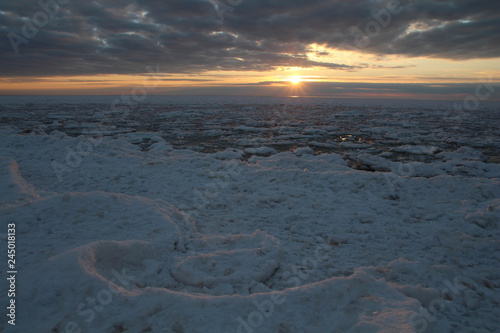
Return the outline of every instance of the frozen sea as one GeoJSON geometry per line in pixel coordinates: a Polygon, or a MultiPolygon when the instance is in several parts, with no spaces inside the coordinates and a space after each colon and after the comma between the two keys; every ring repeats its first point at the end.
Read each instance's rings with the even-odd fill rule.
{"type": "Polygon", "coordinates": [[[0,324],[0,332],[341,332],[500,332],[500,102],[483,102],[473,106],[465,102],[296,98],[178,96],[147,96],[139,102],[125,96],[1,96],[0,101],[0,198],[2,247],[6,253],[15,235],[15,263],[5,261],[0,267],[3,277],[15,270],[15,293],[6,279],[0,286],[4,306],[15,300],[15,310],[7,309],[0,324]]]}

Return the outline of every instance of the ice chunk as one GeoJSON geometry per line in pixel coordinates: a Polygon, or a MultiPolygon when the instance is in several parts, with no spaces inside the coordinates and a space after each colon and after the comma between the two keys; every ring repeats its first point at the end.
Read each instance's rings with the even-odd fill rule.
{"type": "Polygon", "coordinates": [[[301,148],[297,148],[294,150],[294,154],[298,156],[309,155],[315,155],[314,149],[313,151],[310,147],[299,147],[301,148]]]}
{"type": "Polygon", "coordinates": [[[437,152],[441,150],[440,148],[433,146],[410,145],[404,145],[397,147],[393,148],[393,151],[411,154],[420,155],[433,155],[437,152]]]}
{"type": "Polygon", "coordinates": [[[238,159],[242,159],[243,153],[241,150],[230,148],[227,149],[223,151],[219,152],[218,152],[212,155],[217,159],[222,160],[229,160],[238,159]]]}
{"type": "Polygon", "coordinates": [[[277,152],[274,148],[266,147],[262,147],[258,148],[248,148],[243,151],[247,154],[250,154],[258,156],[270,156],[276,154],[277,152]]]}

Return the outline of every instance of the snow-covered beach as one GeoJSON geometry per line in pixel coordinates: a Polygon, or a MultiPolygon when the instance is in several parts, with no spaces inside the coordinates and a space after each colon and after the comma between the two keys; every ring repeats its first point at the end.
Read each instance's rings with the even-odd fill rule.
{"type": "MultiPolygon", "coordinates": [[[[2,320],[0,327],[5,332],[431,332],[499,332],[500,323],[500,145],[498,104],[484,103],[484,109],[458,116],[440,103],[358,102],[252,100],[238,103],[232,99],[180,100],[154,103],[154,96],[150,104],[141,105],[126,114],[101,101],[5,103],[0,108],[2,244],[5,251],[8,225],[15,224],[16,258],[15,327],[2,320]]],[[[4,281],[0,293],[7,296],[10,285],[4,281]]],[[[0,268],[4,277],[8,270],[6,262],[0,268]]]]}

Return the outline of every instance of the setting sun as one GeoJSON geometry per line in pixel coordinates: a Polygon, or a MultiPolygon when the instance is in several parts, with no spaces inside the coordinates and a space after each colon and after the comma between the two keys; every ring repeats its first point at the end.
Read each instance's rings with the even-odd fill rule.
{"type": "Polygon", "coordinates": [[[297,76],[295,76],[291,78],[290,81],[291,82],[294,84],[297,84],[301,82],[301,78],[297,76]]]}

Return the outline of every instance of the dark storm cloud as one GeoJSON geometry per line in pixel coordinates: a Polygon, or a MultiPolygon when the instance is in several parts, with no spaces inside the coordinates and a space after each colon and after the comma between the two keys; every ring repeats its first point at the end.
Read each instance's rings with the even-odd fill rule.
{"type": "MultiPolygon", "coordinates": [[[[448,1],[444,0],[403,0],[399,3],[379,0],[250,0],[232,1],[234,7],[220,7],[217,14],[214,5],[225,1],[193,0],[137,0],[111,1],[97,0],[92,2],[61,0],[56,13],[44,22],[44,13],[37,0],[18,0],[3,3],[0,9],[0,51],[0,76],[68,75],[146,73],[146,66],[159,64],[165,72],[198,74],[208,70],[248,70],[265,71],[278,66],[327,68],[343,70],[355,70],[366,65],[358,64],[354,65],[311,61],[307,55],[310,44],[315,43],[341,49],[351,49],[370,54],[396,54],[410,57],[421,56],[450,59],[492,58],[500,56],[500,15],[497,1],[477,0],[448,1]]],[[[40,0],[46,4],[52,3],[48,10],[55,13],[55,0],[40,0]]]]}

